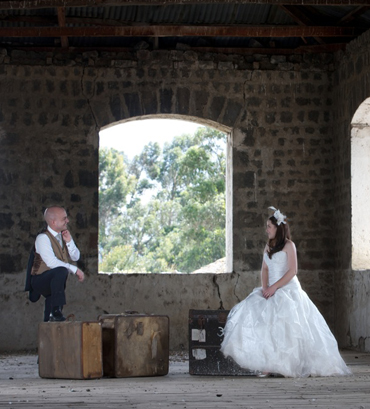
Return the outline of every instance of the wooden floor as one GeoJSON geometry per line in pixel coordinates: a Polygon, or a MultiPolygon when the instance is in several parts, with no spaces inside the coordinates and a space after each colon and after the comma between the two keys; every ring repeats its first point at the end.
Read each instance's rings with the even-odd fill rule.
{"type": "Polygon", "coordinates": [[[343,351],[342,355],[353,372],[353,376],[343,377],[295,379],[283,378],[228,377],[191,376],[188,372],[188,362],[179,356],[171,356],[170,373],[165,377],[112,379],[104,378],[96,380],[82,381],[41,379],[38,375],[37,355],[0,355],[0,408],[128,408],[132,409],[153,408],[201,409],[205,408],[244,409],[275,408],[321,408],[370,409],[370,354],[359,353],[351,351],[343,351]]]}

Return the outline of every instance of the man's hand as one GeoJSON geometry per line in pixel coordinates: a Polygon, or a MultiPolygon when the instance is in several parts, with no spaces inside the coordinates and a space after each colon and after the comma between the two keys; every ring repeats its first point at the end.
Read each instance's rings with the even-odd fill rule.
{"type": "Polygon", "coordinates": [[[76,275],[77,277],[79,282],[85,281],[84,280],[84,272],[82,270],[78,269],[77,268],[76,275]]]}
{"type": "Polygon", "coordinates": [[[66,243],[69,243],[70,242],[72,238],[70,232],[67,230],[65,230],[61,232],[63,239],[66,243]]]}

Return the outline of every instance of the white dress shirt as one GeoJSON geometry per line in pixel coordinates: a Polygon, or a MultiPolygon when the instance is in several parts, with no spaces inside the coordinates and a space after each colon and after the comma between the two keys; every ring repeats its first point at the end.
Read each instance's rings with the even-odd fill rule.
{"type": "MultiPolygon", "coordinates": [[[[51,242],[49,238],[45,233],[42,233],[37,236],[35,244],[36,251],[41,257],[45,264],[51,269],[58,267],[66,267],[70,272],[75,274],[78,268],[75,265],[63,262],[56,257],[54,252],[52,248],[51,242]]],[[[77,261],[80,257],[80,252],[72,238],[69,243],[63,243],[67,246],[69,255],[72,261],[77,261]]],[[[48,226],[48,230],[55,238],[58,233],[53,230],[48,226]]]]}

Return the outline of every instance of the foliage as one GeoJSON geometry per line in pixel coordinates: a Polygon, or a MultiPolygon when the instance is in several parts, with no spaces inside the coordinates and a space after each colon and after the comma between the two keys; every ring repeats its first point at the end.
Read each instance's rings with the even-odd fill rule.
{"type": "Polygon", "coordinates": [[[225,250],[225,134],[210,128],[199,128],[194,135],[183,135],[175,137],[171,143],[165,143],[162,153],[159,143],[150,143],[144,147],[141,153],[130,161],[122,154],[113,149],[104,149],[100,150],[99,204],[100,230],[99,235],[100,257],[100,271],[111,272],[168,272],[173,271],[190,272],[225,256],[225,250]]]}
{"type": "Polygon", "coordinates": [[[101,148],[99,152],[99,242],[101,247],[106,244],[108,226],[112,223],[114,219],[121,211],[121,207],[125,205],[125,201],[127,194],[133,190],[135,178],[128,174],[124,156],[114,149],[101,148]]]}

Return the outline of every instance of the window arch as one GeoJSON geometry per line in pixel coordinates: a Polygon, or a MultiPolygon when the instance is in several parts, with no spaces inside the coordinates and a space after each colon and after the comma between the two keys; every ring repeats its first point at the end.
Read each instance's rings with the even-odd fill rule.
{"type": "Polygon", "coordinates": [[[223,125],[215,123],[214,122],[198,118],[175,115],[151,115],[149,116],[133,118],[110,124],[100,130],[102,131],[108,128],[114,127],[119,124],[123,124],[129,122],[133,122],[138,120],[141,122],[147,122],[144,120],[153,119],[176,119],[184,121],[191,122],[195,125],[201,126],[202,125],[207,126],[222,132],[227,135],[226,148],[226,186],[225,197],[226,201],[225,205],[226,209],[225,219],[226,223],[226,244],[225,248],[226,258],[226,272],[233,272],[232,241],[232,149],[231,145],[232,145],[231,129],[223,125]]]}

